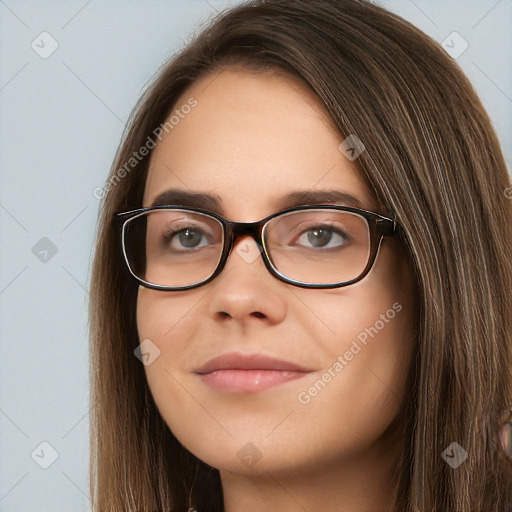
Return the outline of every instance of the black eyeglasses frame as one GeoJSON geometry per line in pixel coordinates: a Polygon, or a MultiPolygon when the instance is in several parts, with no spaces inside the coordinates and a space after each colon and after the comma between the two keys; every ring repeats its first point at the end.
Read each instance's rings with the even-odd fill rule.
{"type": "Polygon", "coordinates": [[[374,264],[383,237],[391,236],[396,232],[397,224],[395,220],[374,212],[352,207],[336,205],[302,205],[278,211],[258,221],[248,222],[239,222],[231,221],[216,213],[205,209],[178,205],[163,205],[136,209],[115,214],[115,227],[125,264],[131,277],[135,279],[137,283],[147,288],[164,291],[177,291],[193,289],[211,281],[221,273],[236,241],[239,237],[247,235],[251,236],[262,250],[260,252],[266,267],[270,273],[283,282],[304,288],[328,289],[348,286],[362,280],[370,271],[374,264]],[[357,277],[345,282],[324,284],[306,283],[288,278],[279,272],[273,265],[268,255],[262,235],[265,224],[270,220],[281,215],[295,211],[311,209],[332,209],[354,213],[364,217],[368,224],[370,236],[370,250],[367,264],[362,272],[357,277]],[[125,234],[125,226],[128,221],[143,214],[160,209],[179,209],[204,214],[214,218],[222,224],[224,230],[223,251],[216,269],[209,277],[195,284],[178,287],[171,287],[150,283],[140,278],[132,271],[126,251],[125,234]]]}

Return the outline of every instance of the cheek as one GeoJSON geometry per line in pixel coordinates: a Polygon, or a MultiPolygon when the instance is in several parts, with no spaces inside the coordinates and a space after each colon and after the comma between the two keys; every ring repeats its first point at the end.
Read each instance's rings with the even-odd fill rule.
{"type": "Polygon", "coordinates": [[[367,352],[373,352],[383,357],[389,354],[398,353],[411,345],[411,334],[414,321],[415,297],[412,291],[412,281],[410,273],[402,258],[397,258],[396,251],[387,246],[382,246],[376,262],[370,273],[361,281],[345,288],[312,292],[300,290],[294,293],[299,297],[298,305],[308,308],[307,315],[310,319],[309,325],[310,335],[315,338],[322,349],[332,354],[348,351],[355,340],[367,352]]]}
{"type": "MultiPolygon", "coordinates": [[[[320,401],[334,399],[337,392],[350,396],[359,396],[361,403],[371,403],[377,412],[379,407],[373,397],[390,398],[387,402],[392,410],[396,410],[400,399],[403,395],[403,384],[409,368],[413,351],[416,316],[416,297],[413,291],[412,276],[402,257],[397,257],[397,250],[383,244],[375,265],[369,275],[362,281],[344,289],[333,290],[317,295],[314,302],[310,300],[310,308],[321,321],[314,321],[315,326],[324,334],[316,337],[318,345],[327,356],[326,377],[333,392],[332,396],[325,395],[320,401]],[[344,378],[331,377],[344,374],[344,378]]],[[[309,299],[305,295],[301,300],[307,304],[309,299]]]]}
{"type": "Polygon", "coordinates": [[[335,294],[321,294],[315,302],[315,313],[322,318],[322,322],[315,322],[326,335],[317,337],[318,343],[326,355],[323,371],[304,384],[297,398],[304,408],[298,410],[297,419],[321,425],[332,437],[343,436],[351,440],[350,449],[361,449],[381,435],[395,418],[399,411],[401,402],[405,397],[405,378],[409,369],[414,342],[414,298],[410,290],[410,281],[398,266],[382,265],[375,268],[370,278],[335,294]]]}
{"type": "Polygon", "coordinates": [[[184,342],[184,337],[178,334],[187,332],[189,336],[194,334],[197,324],[193,319],[193,310],[198,298],[184,295],[172,295],[156,290],[151,290],[143,287],[139,287],[137,302],[136,318],[139,340],[149,338],[162,350],[167,351],[169,347],[179,347],[180,340],[184,342]]]}
{"type": "Polygon", "coordinates": [[[148,350],[153,356],[150,363],[144,365],[147,382],[157,408],[171,430],[179,432],[181,425],[187,416],[187,409],[191,406],[187,402],[187,397],[182,384],[182,373],[183,365],[182,361],[187,361],[187,342],[194,334],[196,327],[191,312],[195,301],[190,301],[183,297],[168,295],[158,291],[140,287],[138,293],[136,314],[138,335],[140,342],[146,346],[148,350]]]}
{"type": "Polygon", "coordinates": [[[155,391],[155,398],[159,398],[161,393],[165,394],[170,390],[166,387],[178,382],[172,379],[176,368],[184,368],[182,363],[187,361],[188,340],[193,339],[198,326],[192,311],[197,298],[193,301],[183,296],[172,296],[159,291],[141,287],[138,292],[136,316],[138,336],[140,342],[155,354],[150,363],[144,366],[150,388],[155,391]],[[157,391],[162,388],[161,392],[157,391]]]}

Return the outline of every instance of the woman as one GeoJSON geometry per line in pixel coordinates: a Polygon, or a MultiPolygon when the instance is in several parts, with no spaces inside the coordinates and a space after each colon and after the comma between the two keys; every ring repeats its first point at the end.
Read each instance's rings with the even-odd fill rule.
{"type": "Polygon", "coordinates": [[[237,510],[442,511],[512,511],[512,473],[506,441],[512,403],[512,263],[512,203],[506,196],[510,181],[495,132],[473,88],[456,64],[427,36],[394,14],[364,0],[255,0],[222,13],[160,71],[137,105],[105,186],[91,285],[91,489],[95,510],[237,510]]]}

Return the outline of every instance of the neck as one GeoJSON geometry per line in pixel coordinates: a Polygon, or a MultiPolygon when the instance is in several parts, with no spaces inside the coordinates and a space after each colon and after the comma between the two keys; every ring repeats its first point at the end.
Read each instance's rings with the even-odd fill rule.
{"type": "Polygon", "coordinates": [[[339,512],[390,512],[394,484],[393,477],[394,458],[390,455],[389,440],[384,443],[377,443],[368,449],[365,453],[331,460],[315,465],[311,464],[306,468],[289,466],[285,469],[277,471],[266,470],[256,473],[256,465],[253,474],[243,474],[220,471],[223,490],[225,512],[259,512],[263,510],[285,510],[289,512],[310,512],[326,510],[335,510],[339,512]]]}

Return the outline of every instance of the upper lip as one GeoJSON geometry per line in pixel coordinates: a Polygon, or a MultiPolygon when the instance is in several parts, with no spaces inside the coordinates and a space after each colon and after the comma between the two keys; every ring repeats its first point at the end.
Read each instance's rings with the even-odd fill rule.
{"type": "Polygon", "coordinates": [[[312,370],[297,364],[282,360],[269,356],[261,354],[245,354],[237,352],[232,352],[212,358],[195,370],[196,373],[205,374],[220,370],[230,369],[249,370],[277,370],[286,371],[309,372],[312,370]]]}

